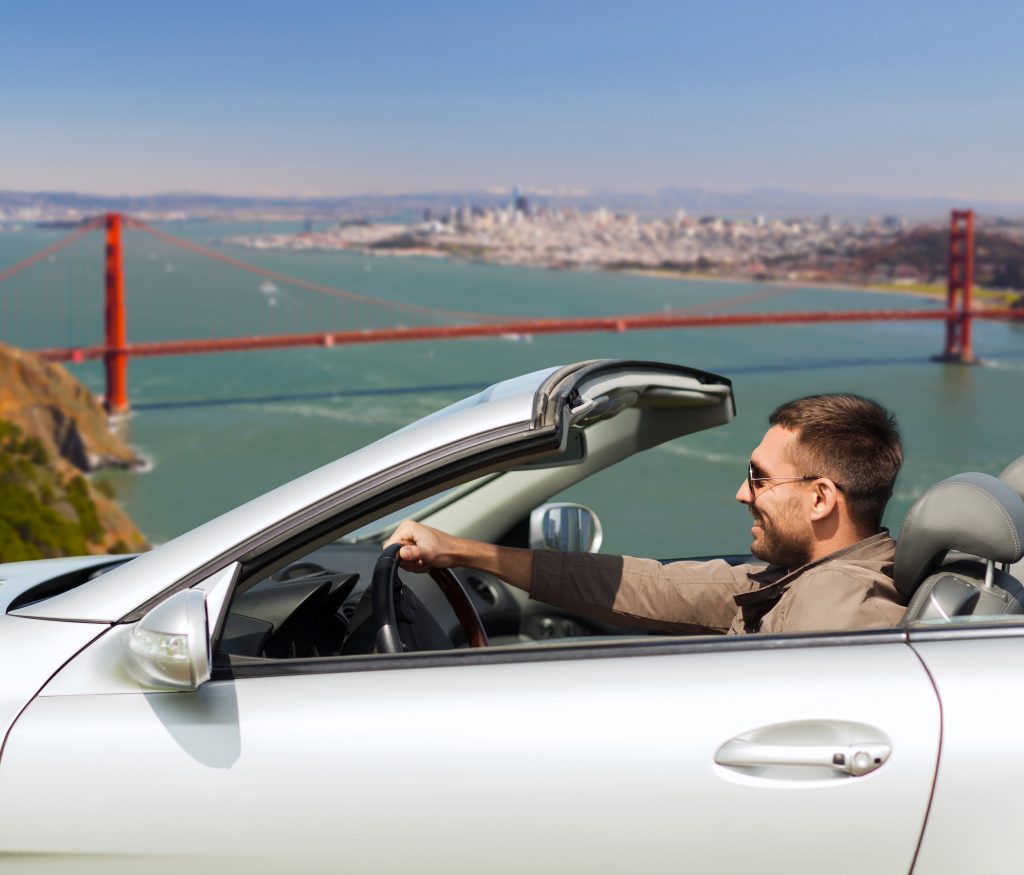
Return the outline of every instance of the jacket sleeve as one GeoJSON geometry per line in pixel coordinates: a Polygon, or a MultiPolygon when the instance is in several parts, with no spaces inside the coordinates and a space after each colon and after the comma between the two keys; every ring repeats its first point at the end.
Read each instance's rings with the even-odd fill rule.
{"type": "Polygon", "coordinates": [[[530,597],[597,620],[619,626],[682,633],[726,632],[738,610],[733,595],[757,588],[747,577],[748,566],[732,566],[720,559],[701,562],[685,561],[663,564],[655,560],[598,554],[540,551],[534,554],[530,597]]]}
{"type": "Polygon", "coordinates": [[[776,609],[767,615],[760,631],[767,633],[793,633],[895,627],[899,625],[905,611],[905,602],[887,576],[848,563],[831,563],[826,567],[810,571],[794,582],[776,609]]]}

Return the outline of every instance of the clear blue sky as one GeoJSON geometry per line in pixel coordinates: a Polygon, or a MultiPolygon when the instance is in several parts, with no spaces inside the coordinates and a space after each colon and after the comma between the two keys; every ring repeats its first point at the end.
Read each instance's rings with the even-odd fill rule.
{"type": "Polygon", "coordinates": [[[770,2],[645,2],[308,2],[36,3],[7,4],[0,64],[0,189],[140,193],[179,190],[293,195],[444,190],[511,186],[635,190],[674,185],[730,190],[775,186],[822,193],[928,195],[1024,202],[1024,1],[1012,2],[770,2]]]}

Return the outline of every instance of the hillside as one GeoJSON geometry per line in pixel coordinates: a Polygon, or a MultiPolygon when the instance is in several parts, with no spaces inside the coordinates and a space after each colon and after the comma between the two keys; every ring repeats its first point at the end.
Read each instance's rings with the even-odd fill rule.
{"type": "MultiPolygon", "coordinates": [[[[949,255],[949,233],[944,229],[918,229],[903,235],[893,242],[863,251],[857,261],[855,269],[862,273],[887,272],[892,276],[902,268],[911,268],[926,282],[943,282],[947,275],[949,255]]],[[[1009,235],[991,231],[978,231],[975,236],[975,283],[984,287],[1009,290],[1024,290],[1024,243],[1009,235]]]]}
{"type": "Polygon", "coordinates": [[[31,354],[0,343],[0,562],[89,553],[131,552],[146,548],[146,540],[113,498],[109,485],[94,485],[86,475],[106,467],[130,467],[138,463],[131,449],[108,430],[106,415],[94,397],[60,366],[43,362],[31,354]]]}

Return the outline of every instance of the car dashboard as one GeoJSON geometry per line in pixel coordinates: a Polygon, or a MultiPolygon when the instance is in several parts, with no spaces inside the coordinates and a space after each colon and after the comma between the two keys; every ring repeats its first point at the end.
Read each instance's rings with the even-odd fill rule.
{"type": "MultiPolygon", "coordinates": [[[[217,651],[227,657],[278,659],[334,656],[372,651],[372,637],[358,632],[369,624],[369,587],[380,549],[380,544],[338,542],[327,544],[263,578],[234,596],[226,616],[217,651]]],[[[491,644],[504,645],[559,639],[622,634],[622,630],[574,615],[536,600],[489,574],[477,570],[455,568],[455,572],[480,617],[491,644]]],[[[467,646],[466,634],[440,589],[428,575],[399,571],[405,597],[415,613],[424,612],[429,616],[431,632],[421,632],[412,649],[439,649],[467,646]]]]}

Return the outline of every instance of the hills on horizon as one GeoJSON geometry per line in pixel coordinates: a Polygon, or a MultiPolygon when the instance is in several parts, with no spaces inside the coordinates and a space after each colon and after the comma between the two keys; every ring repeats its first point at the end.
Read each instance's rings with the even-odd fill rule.
{"type": "MultiPolygon", "coordinates": [[[[731,192],[698,188],[665,187],[654,191],[629,192],[605,190],[559,192],[530,190],[527,186],[520,191],[533,205],[587,210],[601,208],[632,212],[645,217],[673,215],[681,209],[694,216],[791,218],[828,215],[841,220],[862,220],[872,216],[893,216],[920,221],[944,219],[952,208],[971,208],[989,218],[1024,218],[1024,203],[1002,203],[942,197],[900,197],[880,195],[815,194],[788,189],[762,188],[731,192]]],[[[458,206],[495,207],[511,203],[512,189],[504,190],[474,190],[303,197],[226,195],[197,192],[170,192],[141,195],[101,195],[72,191],[22,191],[0,190],[0,219],[35,209],[53,216],[114,211],[153,214],[185,214],[195,218],[263,214],[301,218],[331,218],[376,217],[415,214],[430,210],[436,213],[458,206]]]]}

